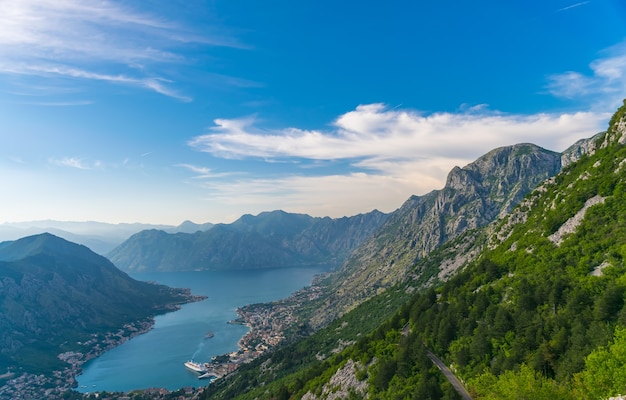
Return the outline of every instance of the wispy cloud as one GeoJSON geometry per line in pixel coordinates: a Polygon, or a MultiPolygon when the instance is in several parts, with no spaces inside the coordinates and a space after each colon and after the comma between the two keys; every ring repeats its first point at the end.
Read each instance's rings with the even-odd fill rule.
{"type": "Polygon", "coordinates": [[[97,73],[69,67],[61,66],[39,65],[34,65],[14,67],[6,66],[0,62],[0,71],[10,72],[15,74],[47,76],[56,75],[65,77],[78,78],[121,84],[146,88],[167,96],[173,97],[183,101],[191,101],[190,97],[178,94],[176,91],[166,86],[170,81],[163,78],[156,78],[152,77],[146,78],[133,78],[120,73],[116,75],[97,73]]]}
{"type": "Polygon", "coordinates": [[[237,173],[227,172],[217,173],[212,171],[210,168],[206,167],[183,163],[184,164],[177,164],[174,166],[184,168],[196,174],[194,178],[199,179],[216,178],[220,178],[234,175],[237,173]]]}
{"type": "Polygon", "coordinates": [[[188,96],[179,94],[174,88],[174,82],[159,73],[159,65],[164,64],[188,62],[179,49],[186,44],[199,44],[217,46],[242,47],[233,39],[225,35],[202,36],[189,31],[164,17],[152,15],[132,8],[118,1],[87,2],[76,0],[21,0],[0,2],[0,74],[11,75],[60,76],[76,79],[101,81],[138,87],[149,90],[184,101],[191,100],[188,96]]]}
{"type": "Polygon", "coordinates": [[[209,133],[195,137],[189,143],[192,147],[219,157],[237,159],[252,157],[262,159],[278,159],[299,158],[311,160],[353,160],[354,165],[366,166],[379,171],[386,171],[391,163],[399,163],[422,158],[450,157],[471,159],[492,148],[519,142],[533,142],[551,149],[562,150],[575,139],[584,137],[598,130],[606,116],[592,113],[513,115],[491,112],[483,107],[469,107],[470,112],[423,115],[412,110],[389,109],[383,104],[360,105],[353,111],[344,114],[335,120],[333,129],[328,131],[308,130],[293,128],[271,131],[257,127],[254,117],[229,120],[221,119],[215,120],[215,126],[209,129],[209,133]]]}
{"type": "Polygon", "coordinates": [[[83,170],[102,169],[103,165],[101,161],[88,162],[82,159],[74,157],[64,157],[59,159],[53,158],[49,158],[49,163],[53,165],[78,169],[83,170]]]}
{"type": "Polygon", "coordinates": [[[587,102],[596,103],[601,107],[608,109],[613,108],[620,104],[626,90],[626,41],[605,51],[606,56],[592,61],[589,66],[590,72],[586,73],[575,71],[569,71],[549,76],[548,91],[554,96],[572,99],[579,99],[587,102]]]}
{"type": "MultiPolygon", "coordinates": [[[[605,128],[609,113],[580,112],[561,114],[512,115],[489,110],[486,105],[472,106],[464,105],[459,113],[438,113],[426,115],[413,110],[388,107],[382,104],[367,104],[339,116],[328,130],[305,130],[297,128],[270,130],[262,128],[254,117],[235,119],[218,119],[207,134],[198,136],[189,141],[189,145],[212,156],[237,160],[253,159],[257,162],[290,161],[294,167],[272,179],[258,176],[250,169],[238,179],[225,181],[209,179],[203,182],[212,201],[231,205],[236,203],[253,212],[276,208],[278,203],[291,211],[336,216],[378,208],[390,212],[413,194],[422,194],[443,186],[446,176],[454,166],[464,166],[493,148],[523,142],[531,142],[552,150],[561,151],[579,139],[589,137],[605,128]],[[311,164],[320,167],[313,170],[311,164]]],[[[210,176],[210,169],[186,167],[200,175],[210,176]]]]}

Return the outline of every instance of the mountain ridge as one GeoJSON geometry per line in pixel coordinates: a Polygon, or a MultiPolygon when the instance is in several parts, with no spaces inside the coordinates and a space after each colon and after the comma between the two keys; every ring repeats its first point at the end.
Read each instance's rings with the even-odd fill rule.
{"type": "Polygon", "coordinates": [[[88,352],[93,349],[79,344],[93,339],[93,334],[115,331],[127,324],[133,324],[193,299],[188,290],[174,289],[159,285],[136,281],[118,269],[107,259],[93,252],[85,246],[73,243],[47,233],[0,244],[0,357],[0,370],[19,367],[28,372],[50,373],[51,369],[64,369],[64,363],[56,357],[59,353],[70,351],[88,352]]]}
{"type": "Polygon", "coordinates": [[[622,393],[626,383],[624,350],[626,346],[626,246],[626,148],[626,101],[612,119],[608,130],[575,162],[569,164],[558,174],[544,181],[510,213],[481,228],[470,230],[439,247],[413,265],[406,279],[372,297],[304,340],[281,348],[227,380],[217,382],[206,390],[202,399],[305,398],[310,400],[331,397],[338,392],[354,398],[459,398],[427,358],[430,351],[440,356],[463,381],[475,398],[494,399],[606,399],[622,393]],[[438,275],[441,265],[454,262],[459,247],[479,249],[438,285],[425,288],[417,278],[420,274],[438,275]],[[399,299],[404,303],[374,330],[362,329],[375,313],[390,311],[375,304],[395,304],[399,299]],[[555,232],[563,233],[559,239],[551,238],[555,232]]]}
{"type": "Polygon", "coordinates": [[[456,167],[449,172],[444,188],[432,191],[422,196],[411,196],[399,209],[392,213],[386,223],[348,258],[343,266],[328,282],[327,296],[323,306],[317,307],[311,321],[314,327],[323,326],[327,321],[352,308],[362,300],[402,280],[412,266],[419,260],[441,245],[467,231],[481,227],[506,214],[528,193],[541,182],[560,171],[562,154],[541,148],[533,144],[523,143],[494,149],[462,168],[456,167]]]}
{"type": "Polygon", "coordinates": [[[276,210],[253,216],[247,213],[231,224],[216,224],[210,230],[188,234],[181,233],[173,234],[155,230],[138,232],[107,255],[113,263],[123,270],[132,271],[165,271],[182,270],[268,268],[318,264],[339,264],[345,257],[386,219],[387,215],[377,210],[356,216],[333,219],[328,217],[314,217],[304,214],[293,214],[280,210],[276,210]]]}

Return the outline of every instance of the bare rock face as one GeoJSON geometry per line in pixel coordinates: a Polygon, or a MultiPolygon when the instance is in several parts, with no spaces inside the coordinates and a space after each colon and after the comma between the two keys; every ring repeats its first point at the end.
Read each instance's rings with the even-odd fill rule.
{"type": "Polygon", "coordinates": [[[306,393],[301,400],[313,400],[324,399],[329,400],[348,399],[352,393],[361,397],[359,398],[367,399],[369,398],[367,381],[357,379],[357,370],[365,368],[361,364],[350,359],[343,367],[337,370],[328,383],[324,385],[321,395],[317,396],[310,392],[306,393]]]}
{"type": "Polygon", "coordinates": [[[574,233],[579,225],[582,221],[588,208],[594,205],[603,203],[606,198],[596,195],[586,201],[585,205],[572,217],[565,222],[557,231],[548,237],[551,242],[558,246],[561,244],[565,236],[569,234],[574,233]]]}
{"type": "Polygon", "coordinates": [[[563,152],[561,159],[562,167],[566,167],[568,165],[573,163],[580,159],[584,155],[590,155],[596,152],[597,146],[597,140],[605,133],[603,132],[597,134],[590,138],[580,140],[575,143],[563,152]]]}
{"type": "Polygon", "coordinates": [[[622,119],[619,123],[616,131],[618,136],[616,138],[619,144],[626,144],[626,120],[622,119]]]}
{"type": "Polygon", "coordinates": [[[615,117],[621,118],[615,122],[612,126],[606,137],[604,144],[603,142],[603,147],[608,146],[611,142],[615,142],[621,144],[626,144],[626,119],[623,115],[619,115],[619,110],[615,117]]]}
{"type": "Polygon", "coordinates": [[[493,150],[463,168],[455,167],[448,175],[445,187],[422,196],[411,196],[403,206],[392,214],[380,230],[355,251],[336,276],[327,305],[318,311],[319,318],[313,317],[313,324],[322,325],[329,315],[336,316],[383,288],[405,279],[407,270],[419,260],[441,245],[469,230],[481,227],[510,212],[529,192],[546,179],[558,173],[561,168],[561,154],[547,150],[532,144],[518,144],[493,150]]]}

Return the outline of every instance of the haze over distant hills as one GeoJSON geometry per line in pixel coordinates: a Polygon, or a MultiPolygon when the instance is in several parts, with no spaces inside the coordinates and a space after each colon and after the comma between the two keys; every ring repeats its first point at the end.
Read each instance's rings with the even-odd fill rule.
{"type": "Polygon", "coordinates": [[[160,230],[148,230],[137,233],[107,255],[116,266],[127,271],[171,271],[289,267],[325,263],[338,266],[355,248],[380,227],[388,215],[376,210],[369,213],[335,219],[314,217],[304,214],[289,213],[279,210],[261,213],[257,216],[245,215],[231,224],[217,224],[208,230],[191,233],[170,233],[160,230]]]}
{"type": "Polygon", "coordinates": [[[352,256],[352,262],[368,282],[360,287],[352,287],[347,282],[363,282],[359,279],[346,279],[347,268],[337,280],[343,287],[340,293],[349,293],[351,297],[360,292],[364,298],[379,285],[387,286],[397,280],[406,266],[442,244],[467,230],[482,226],[511,210],[527,193],[543,180],[557,173],[561,168],[588,152],[594,138],[579,140],[562,154],[531,144],[519,144],[495,149],[463,168],[456,167],[450,172],[445,187],[422,196],[413,196],[399,209],[389,214],[383,214],[378,211],[340,219],[314,218],[304,214],[293,214],[282,211],[263,212],[257,216],[245,215],[231,224],[219,224],[206,231],[189,234],[153,229],[139,232],[106,255],[124,271],[158,271],[260,268],[294,266],[318,263],[332,263],[339,267],[356,248],[358,256],[352,256]],[[406,239],[402,245],[397,242],[398,235],[406,239]],[[380,266],[383,259],[388,260],[380,266]]]}
{"type": "Polygon", "coordinates": [[[109,252],[137,232],[148,229],[158,229],[173,233],[180,232],[191,233],[209,229],[214,225],[210,223],[198,224],[186,220],[178,226],[135,223],[123,223],[115,224],[92,221],[79,222],[71,221],[40,220],[42,221],[10,222],[0,224],[0,241],[16,240],[20,238],[47,232],[70,241],[87,246],[96,253],[103,255],[109,252]]]}

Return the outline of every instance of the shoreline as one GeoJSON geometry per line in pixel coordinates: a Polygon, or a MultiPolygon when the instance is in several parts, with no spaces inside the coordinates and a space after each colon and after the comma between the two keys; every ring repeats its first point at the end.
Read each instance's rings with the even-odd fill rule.
{"type": "MultiPolygon", "coordinates": [[[[249,329],[237,342],[237,350],[214,357],[210,363],[204,363],[207,367],[218,379],[226,378],[243,364],[250,362],[273,349],[285,339],[286,332],[298,324],[296,312],[304,301],[310,300],[318,297],[320,293],[320,277],[327,273],[314,276],[311,284],[292,293],[289,297],[266,303],[249,304],[235,309],[238,317],[226,323],[244,325],[249,329]]],[[[13,391],[9,387],[8,392],[26,398],[62,399],[69,390],[83,397],[88,394],[75,390],[78,386],[76,378],[82,373],[84,364],[135,337],[148,332],[155,326],[155,316],[178,310],[185,304],[204,300],[208,296],[192,295],[190,289],[178,289],[185,296],[185,300],[167,305],[163,310],[145,319],[127,324],[116,332],[107,332],[104,336],[95,334],[91,339],[83,343],[92,346],[83,353],[78,351],[61,353],[57,356],[70,365],[63,370],[53,372],[52,376],[25,374],[11,380],[17,386],[21,385],[28,386],[30,391],[13,391]]],[[[172,392],[162,388],[147,388],[131,391],[162,396],[172,392]]],[[[205,385],[194,388],[186,388],[185,398],[193,398],[204,391],[205,385]]],[[[7,394],[7,383],[0,387],[0,398],[7,394]]],[[[126,392],[114,392],[118,395],[122,395],[126,392]]]]}
{"type": "Polygon", "coordinates": [[[238,369],[239,365],[250,362],[275,348],[285,340],[287,332],[298,325],[299,319],[296,312],[304,302],[313,300],[321,296],[321,289],[319,285],[322,277],[315,276],[319,279],[314,278],[311,285],[292,293],[289,297],[272,302],[264,303],[249,304],[235,309],[238,317],[226,323],[230,324],[245,325],[249,331],[238,340],[238,350],[215,357],[219,362],[205,363],[215,370],[228,371],[217,379],[223,378],[238,369]]]}
{"type": "Polygon", "coordinates": [[[126,323],[116,331],[112,331],[91,334],[91,338],[83,342],[76,343],[86,349],[82,352],[78,350],[65,352],[57,354],[57,358],[69,365],[65,369],[51,371],[50,375],[36,374],[25,372],[16,376],[15,372],[9,371],[1,376],[7,376],[5,383],[0,381],[0,398],[32,398],[63,399],[68,390],[85,395],[75,390],[78,386],[77,378],[83,371],[82,367],[88,362],[108,351],[123,344],[135,337],[148,332],[154,327],[156,316],[178,311],[183,305],[201,301],[207,298],[206,296],[192,295],[190,289],[178,289],[185,300],[166,304],[159,312],[139,320],[126,323]]]}

